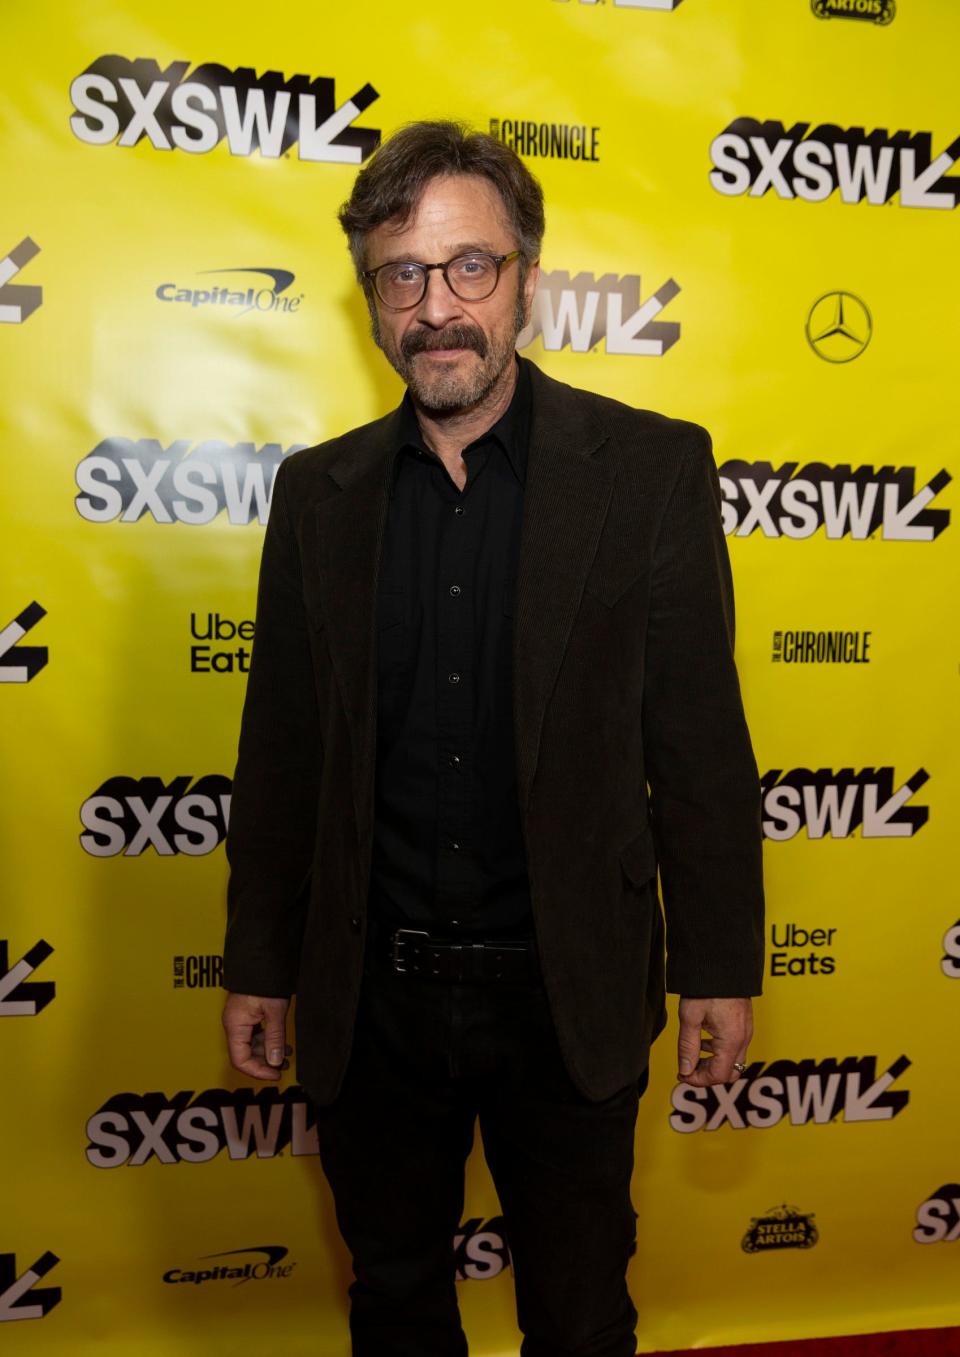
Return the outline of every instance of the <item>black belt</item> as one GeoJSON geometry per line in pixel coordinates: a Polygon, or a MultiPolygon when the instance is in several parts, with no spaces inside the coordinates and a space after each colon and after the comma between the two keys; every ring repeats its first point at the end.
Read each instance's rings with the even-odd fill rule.
{"type": "Polygon", "coordinates": [[[402,927],[388,931],[381,946],[380,957],[387,962],[394,973],[444,981],[451,983],[530,981],[540,976],[532,940],[520,938],[497,941],[460,940],[433,936],[428,931],[402,927]]]}

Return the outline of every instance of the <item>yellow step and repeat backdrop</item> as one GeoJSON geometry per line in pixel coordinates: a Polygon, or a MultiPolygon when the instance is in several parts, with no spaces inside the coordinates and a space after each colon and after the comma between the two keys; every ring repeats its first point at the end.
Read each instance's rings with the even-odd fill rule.
{"type": "MultiPolygon", "coordinates": [[[[724,1089],[676,1086],[673,1024],[659,1041],[638,1125],[635,1195],[640,1235],[631,1275],[643,1350],[960,1323],[960,1082],[954,1045],[960,984],[960,908],[954,884],[958,792],[955,490],[960,120],[955,65],[960,16],[952,0],[492,0],[477,13],[441,3],[259,6],[36,1],[4,7],[1,59],[0,364],[3,373],[0,622],[3,805],[0,1015],[5,1043],[0,1313],[18,1352],[39,1354],[346,1353],[348,1261],[337,1237],[307,1104],[293,1077],[267,1088],[236,1078],[223,1056],[219,978],[231,779],[253,624],[256,574],[274,474],[284,456],[390,409],[402,391],[373,344],[334,212],[382,136],[417,116],[459,116],[511,143],[542,180],[549,209],[543,283],[523,351],[560,379],[705,424],[713,435],[737,591],[738,662],[764,790],[769,966],[747,1075],[724,1089]]],[[[474,1353],[517,1353],[509,1243],[479,1151],[469,1165],[467,1212],[456,1243],[462,1308],[474,1353]]]]}

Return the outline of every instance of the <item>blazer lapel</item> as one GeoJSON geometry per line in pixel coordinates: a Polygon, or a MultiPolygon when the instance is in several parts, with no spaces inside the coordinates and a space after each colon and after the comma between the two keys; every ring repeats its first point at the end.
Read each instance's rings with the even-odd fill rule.
{"type": "Polygon", "coordinates": [[[585,580],[596,552],[610,500],[615,473],[593,455],[606,439],[606,432],[589,414],[570,387],[552,379],[531,363],[533,403],[516,591],[513,647],[514,725],[520,810],[526,813],[536,768],[545,709],[556,681],[585,580]]]}
{"type": "Polygon", "coordinates": [[[348,445],[342,456],[327,469],[341,491],[328,497],[316,508],[319,582],[331,660],[349,724],[352,747],[353,800],[361,844],[372,829],[374,785],[377,691],[376,682],[376,601],[380,563],[389,499],[389,479],[400,421],[398,408],[360,435],[348,435],[348,445]]]}
{"type": "MultiPolygon", "coordinates": [[[[514,726],[520,811],[526,812],[536,767],[545,710],[558,673],[586,576],[594,557],[611,496],[615,474],[593,456],[607,436],[569,387],[548,377],[532,363],[533,403],[524,497],[514,619],[514,726]]],[[[376,595],[388,505],[389,478],[399,425],[398,409],[363,432],[347,436],[348,446],[327,471],[341,489],[316,506],[319,583],[331,659],[349,723],[353,754],[353,797],[361,843],[372,830],[376,731],[376,595]]]]}

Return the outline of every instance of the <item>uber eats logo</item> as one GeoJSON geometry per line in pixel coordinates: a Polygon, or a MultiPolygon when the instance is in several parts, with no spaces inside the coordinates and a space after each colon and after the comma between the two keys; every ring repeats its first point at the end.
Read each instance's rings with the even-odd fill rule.
{"type": "Polygon", "coordinates": [[[905,1108],[910,1096],[907,1090],[891,1090],[891,1086],[913,1062],[903,1055],[878,1076],[876,1056],[849,1057],[840,1060],[830,1057],[819,1062],[811,1059],[751,1063],[744,1075],[729,1084],[697,1087],[681,1083],[674,1087],[671,1099],[674,1110],[668,1122],[676,1132],[714,1131],[726,1124],[735,1129],[770,1128],[786,1118],[792,1125],[827,1124],[841,1117],[845,1123],[891,1120],[905,1108]]]}
{"type": "Polygon", "coordinates": [[[916,490],[917,468],[863,465],[854,469],[850,463],[831,466],[821,462],[787,462],[776,468],[769,461],[728,460],[718,467],[723,528],[726,535],[744,537],[758,532],[765,537],[809,538],[821,529],[827,539],[933,542],[950,524],[950,509],[929,507],[953,479],[944,468],[916,490]]]}
{"type": "Polygon", "coordinates": [[[739,117],[732,121],[709,145],[713,168],[708,175],[712,187],[721,195],[761,197],[771,191],[777,198],[821,202],[837,192],[843,204],[884,205],[897,197],[901,207],[948,210],[955,208],[960,197],[960,179],[947,176],[960,155],[960,138],[956,138],[934,157],[931,132],[875,129],[868,134],[863,126],[844,128],[834,124],[793,123],[789,128],[781,121],[739,117]]]}
{"type": "Polygon", "coordinates": [[[213,852],[226,836],[229,820],[232,780],[226,776],[210,774],[193,781],[192,775],[175,776],[167,787],[160,777],[117,776],[107,779],[80,807],[80,818],[86,832],[79,836],[81,847],[91,855],[105,857],[120,855],[137,856],[152,847],[158,855],[169,856],[179,854],[202,856],[213,852]]]}
{"type": "Polygon", "coordinates": [[[148,518],[159,524],[205,525],[225,511],[230,525],[244,526],[255,520],[263,525],[267,522],[274,479],[278,465],[286,455],[308,445],[295,443],[284,451],[280,444],[270,443],[257,447],[252,443],[229,444],[213,439],[194,444],[184,438],[165,446],[156,439],[105,438],[77,465],[75,477],[79,492],[74,501],[79,515],[91,523],[135,523],[148,518]]]}
{"type": "Polygon", "coordinates": [[[200,1093],[182,1091],[170,1098],[159,1092],[143,1094],[121,1093],[110,1097],[86,1123],[86,1159],[95,1168],[136,1167],[155,1159],[160,1164],[207,1162],[225,1150],[229,1159],[272,1158],[289,1149],[294,1156],[318,1154],[315,1115],[302,1088],[295,1085],[280,1092],[276,1088],[228,1090],[210,1089],[200,1093]]]}
{"type": "Polygon", "coordinates": [[[906,804],[930,777],[922,767],[896,788],[893,766],[865,768],[856,773],[852,768],[769,770],[761,776],[763,833],[767,838],[780,841],[794,838],[805,828],[809,839],[850,838],[858,827],[862,838],[912,838],[929,820],[929,806],[906,804]]]}
{"type": "Polygon", "coordinates": [[[70,95],[75,110],[69,124],[75,136],[86,144],[132,147],[144,140],[156,150],[179,150],[194,154],[209,153],[224,139],[232,156],[280,158],[296,143],[298,160],[358,165],[368,158],[380,141],[380,129],[353,127],[356,120],[380,96],[369,83],[338,105],[333,78],[296,75],[288,79],[274,70],[258,76],[252,67],[229,68],[216,63],[204,63],[191,70],[189,61],[172,61],[163,71],[155,59],[103,55],[94,60],[71,84],[70,95]]]}

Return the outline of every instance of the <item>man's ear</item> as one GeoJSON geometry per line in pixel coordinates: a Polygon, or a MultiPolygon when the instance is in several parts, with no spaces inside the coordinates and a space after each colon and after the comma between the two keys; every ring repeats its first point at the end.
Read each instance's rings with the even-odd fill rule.
{"type": "Polygon", "coordinates": [[[531,324],[533,299],[535,295],[540,273],[539,258],[529,264],[525,277],[522,289],[523,311],[523,327],[520,334],[524,334],[531,324]]]}
{"type": "Polygon", "coordinates": [[[527,274],[524,282],[525,302],[526,309],[528,316],[532,302],[538,283],[540,272],[540,262],[539,257],[536,260],[532,261],[528,268],[527,274]]]}

